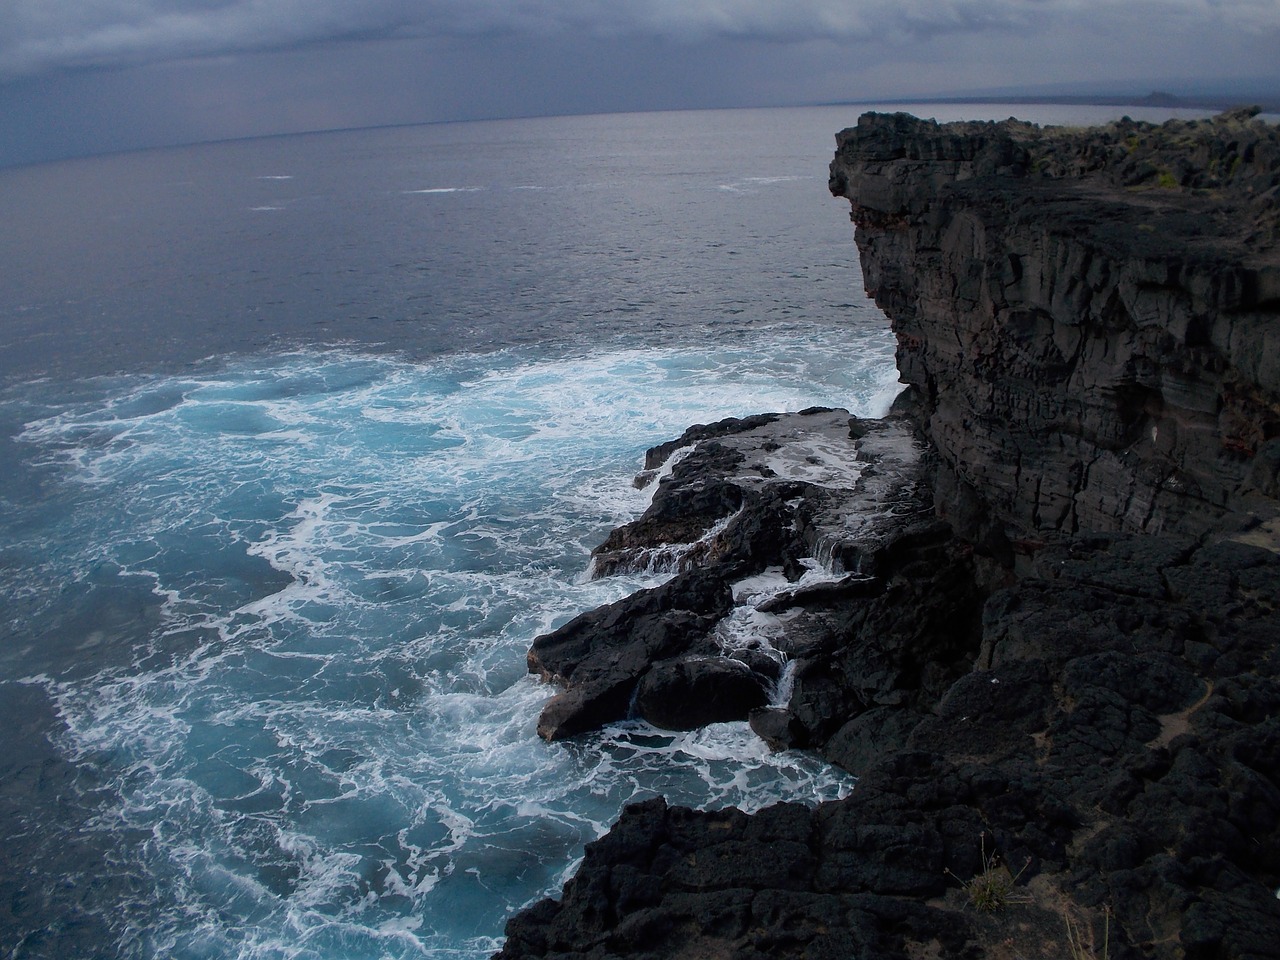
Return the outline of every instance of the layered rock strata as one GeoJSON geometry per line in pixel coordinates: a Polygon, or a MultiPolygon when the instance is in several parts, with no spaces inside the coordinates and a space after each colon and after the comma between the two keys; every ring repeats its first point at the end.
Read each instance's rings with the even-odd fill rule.
{"type": "MultiPolygon", "coordinates": [[[[1279,136],[1245,111],[1210,122],[1055,132],[1017,123],[937,125],[902,116],[866,116],[839,136],[831,189],[851,199],[867,286],[893,321],[907,394],[888,423],[849,422],[846,453],[831,454],[864,459],[854,482],[828,487],[779,478],[772,498],[761,465],[788,445],[813,448],[799,425],[832,439],[842,414],[811,411],[809,421],[765,417],[700,429],[652,453],[651,469],[692,441],[644,519],[613,534],[597,555],[600,570],[684,551],[688,579],[718,604],[687,613],[721,625],[747,598],[788,672],[790,696],[747,709],[754,730],[777,747],[813,747],[860,777],[850,797],[814,808],[784,804],[753,815],[673,809],[658,799],[634,807],[596,844],[562,894],[511,919],[502,957],[947,957],[1273,958],[1280,937],[1280,559],[1276,501],[1280,460],[1279,136]],[[744,577],[769,568],[796,583],[745,597],[744,577]],[[802,559],[828,548],[829,576],[806,583],[802,559]],[[895,507],[864,528],[857,512],[877,498],[895,507]],[[923,446],[903,442],[913,425],[923,446]]],[[[660,591],[579,628],[582,651],[594,651],[619,625],[664,616],[660,591]]]]}
{"type": "Polygon", "coordinates": [[[866,287],[894,323],[899,371],[921,404],[921,424],[946,469],[936,476],[941,505],[960,533],[993,544],[1033,539],[1046,531],[1199,532],[1274,514],[1280,442],[1280,135],[1245,110],[1209,121],[1144,124],[1128,121],[1081,131],[1017,123],[938,124],[903,115],[868,115],[838,136],[829,189],[851,201],[866,287]]]}

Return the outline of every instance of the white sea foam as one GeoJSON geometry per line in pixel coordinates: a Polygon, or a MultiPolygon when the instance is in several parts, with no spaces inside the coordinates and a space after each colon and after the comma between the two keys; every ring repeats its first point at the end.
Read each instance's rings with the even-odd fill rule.
{"type": "MultiPolygon", "coordinates": [[[[572,743],[546,745],[535,736],[536,715],[550,691],[525,675],[524,654],[532,637],[656,579],[644,574],[590,581],[583,578],[590,550],[611,526],[639,515],[653,493],[630,483],[645,447],[677,435],[691,422],[823,403],[869,411],[881,373],[828,382],[833,345],[780,339],[710,351],[618,349],[560,357],[456,357],[423,366],[340,353],[298,354],[197,378],[120,383],[98,402],[67,405],[27,424],[21,437],[58,476],[67,506],[28,577],[73,583],[110,564],[112,582],[136,585],[155,602],[154,622],[126,658],[74,676],[36,675],[66,726],[60,746],[70,758],[101,763],[105,801],[94,829],[149,835],[138,861],[164,897],[158,929],[134,932],[173,956],[478,956],[492,947],[508,912],[562,884],[585,843],[605,831],[625,802],[663,792],[675,802],[759,806],[776,800],[833,798],[849,790],[849,779],[804,754],[770,754],[741,723],[680,736],[625,723],[572,743]]],[[[748,607],[739,622],[725,624],[726,644],[768,638],[772,621],[748,607]]],[[[736,585],[747,602],[779,587],[777,573],[736,585]]]]}
{"type": "Polygon", "coordinates": [[[793,690],[794,664],[774,644],[782,635],[792,614],[767,612],[759,608],[770,600],[787,592],[826,582],[835,582],[843,578],[844,574],[834,571],[830,565],[817,558],[805,558],[800,561],[806,570],[796,582],[788,581],[781,568],[769,568],[757,575],[745,578],[732,585],[735,607],[716,626],[713,636],[723,652],[730,656],[748,651],[770,657],[779,665],[779,675],[771,690],[770,703],[776,706],[785,706],[789,701],[793,690]]]}
{"type": "Polygon", "coordinates": [[[402,191],[406,194],[435,194],[468,193],[479,192],[485,188],[475,186],[469,186],[465,187],[451,187],[429,188],[402,191]]]}
{"type": "MultiPolygon", "coordinates": [[[[686,543],[664,543],[657,546],[642,548],[629,555],[625,562],[605,571],[610,576],[623,571],[648,577],[659,577],[672,574],[687,566],[687,561],[700,555],[700,551],[710,547],[742,513],[738,511],[716,521],[694,540],[686,543]]],[[[597,558],[593,557],[588,568],[587,577],[593,579],[601,574],[597,558]]]]}
{"type": "Polygon", "coordinates": [[[784,176],[746,177],[727,183],[718,184],[718,190],[734,193],[750,193],[760,188],[782,183],[813,179],[809,177],[790,175],[784,176]]]}

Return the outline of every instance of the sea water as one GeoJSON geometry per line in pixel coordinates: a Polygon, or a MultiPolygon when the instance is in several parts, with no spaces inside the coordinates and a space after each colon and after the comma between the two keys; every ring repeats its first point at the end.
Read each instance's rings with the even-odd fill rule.
{"type": "Polygon", "coordinates": [[[0,713],[8,743],[0,763],[0,954],[9,957],[339,958],[484,957],[500,946],[503,921],[519,907],[556,891],[626,803],[658,794],[699,807],[818,801],[847,794],[853,778],[802,752],[772,753],[741,722],[678,734],[627,721],[562,744],[539,741],[535,719],[551,690],[525,673],[531,639],[586,610],[658,582],[661,575],[588,578],[589,552],[613,526],[640,515],[650,493],[631,484],[645,449],[700,421],[823,404],[877,416],[896,392],[892,335],[862,291],[845,207],[825,195],[831,134],[857,117],[849,108],[549,119],[404,128],[217,144],[0,171],[3,275],[0,413],[0,713]]]}

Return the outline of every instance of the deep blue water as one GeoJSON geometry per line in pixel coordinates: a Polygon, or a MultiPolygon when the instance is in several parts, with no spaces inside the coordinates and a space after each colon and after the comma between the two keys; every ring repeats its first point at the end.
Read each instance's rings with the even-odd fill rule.
{"type": "Polygon", "coordinates": [[[0,717],[9,741],[0,761],[0,955],[7,957],[343,958],[486,957],[513,909],[556,890],[626,802],[662,792],[677,803],[758,807],[783,798],[810,802],[847,793],[853,780],[804,754],[770,754],[741,723],[675,735],[630,722],[566,744],[542,744],[533,728],[547,689],[525,676],[525,651],[535,635],[649,582],[640,577],[587,580],[588,552],[612,526],[639,514],[647,499],[629,483],[646,447],[715,418],[828,403],[875,415],[893,396],[892,337],[861,289],[846,207],[825,193],[832,133],[857,119],[853,107],[550,119],[389,129],[205,145],[0,171],[0,464],[0,717]]]}

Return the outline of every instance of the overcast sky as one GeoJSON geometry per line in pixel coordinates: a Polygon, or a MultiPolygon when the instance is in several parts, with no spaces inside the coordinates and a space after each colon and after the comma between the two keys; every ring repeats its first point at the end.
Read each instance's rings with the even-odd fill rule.
{"type": "Polygon", "coordinates": [[[307,130],[442,120],[648,109],[789,104],[957,94],[1000,88],[1109,84],[1138,91],[1232,81],[1275,89],[1280,83],[1280,0],[0,0],[0,165],[134,147],[307,130]]]}

